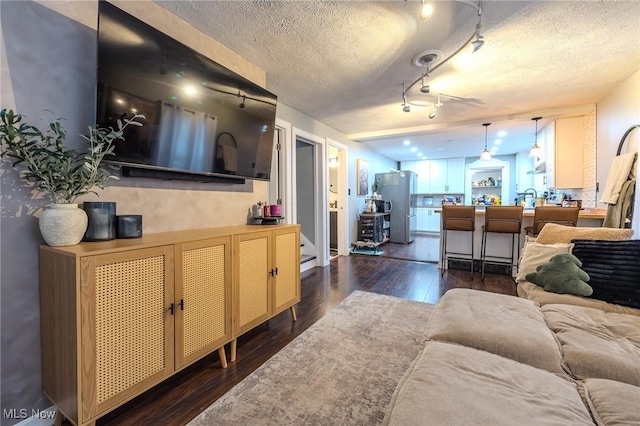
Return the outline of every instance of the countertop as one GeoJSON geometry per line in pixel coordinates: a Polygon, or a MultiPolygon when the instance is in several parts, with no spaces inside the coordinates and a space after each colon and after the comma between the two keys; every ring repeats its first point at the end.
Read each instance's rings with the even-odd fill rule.
{"type": "MultiPolygon", "coordinates": [[[[585,208],[579,211],[579,218],[588,219],[604,219],[606,214],[606,209],[585,208]]],[[[534,217],[534,209],[524,209],[523,214],[524,217],[534,217]]],[[[479,207],[475,209],[477,215],[484,215],[485,211],[484,207],[479,207]]],[[[440,213],[443,209],[439,208],[435,212],[440,213]]]]}

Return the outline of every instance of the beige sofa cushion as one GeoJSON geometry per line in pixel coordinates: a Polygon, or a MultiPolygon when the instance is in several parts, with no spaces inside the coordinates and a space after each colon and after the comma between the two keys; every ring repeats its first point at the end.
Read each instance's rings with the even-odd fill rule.
{"type": "Polygon", "coordinates": [[[630,229],[604,228],[588,227],[573,227],[552,223],[548,223],[542,228],[535,242],[541,244],[566,243],[571,243],[572,240],[577,239],[604,240],[629,240],[633,235],[634,230],[630,229]]]}
{"type": "Polygon", "coordinates": [[[598,425],[640,425],[640,387],[635,386],[625,383],[602,379],[585,379],[583,383],[584,394],[591,412],[595,420],[598,425]]]}
{"type": "Polygon", "coordinates": [[[553,256],[564,253],[569,253],[572,251],[574,244],[559,243],[557,244],[541,244],[533,242],[529,242],[524,245],[519,262],[518,268],[518,272],[516,276],[516,282],[521,282],[526,280],[525,278],[528,274],[536,272],[538,266],[548,263],[553,256]]]}
{"type": "Polygon", "coordinates": [[[603,310],[604,312],[620,313],[640,316],[640,309],[636,309],[624,306],[613,304],[603,301],[591,298],[574,295],[548,292],[541,287],[527,281],[523,281],[518,284],[517,289],[518,296],[535,302],[540,305],[555,304],[565,304],[589,307],[603,310]]]}
{"type": "Polygon", "coordinates": [[[570,305],[550,304],[541,308],[549,328],[556,333],[556,337],[561,344],[565,368],[577,379],[596,378],[609,379],[640,386],[640,317],[631,315],[608,313],[598,309],[570,305]]]}
{"type": "Polygon", "coordinates": [[[419,425],[593,425],[590,415],[579,394],[576,383],[561,378],[554,374],[487,352],[450,343],[428,341],[415,363],[397,389],[386,415],[384,424],[404,426],[419,425]]]}
{"type": "Polygon", "coordinates": [[[565,374],[562,364],[562,357],[557,343],[547,326],[538,305],[530,301],[517,297],[469,289],[451,289],[445,293],[436,306],[427,324],[427,339],[456,343],[496,354],[559,374],[565,374]]]}

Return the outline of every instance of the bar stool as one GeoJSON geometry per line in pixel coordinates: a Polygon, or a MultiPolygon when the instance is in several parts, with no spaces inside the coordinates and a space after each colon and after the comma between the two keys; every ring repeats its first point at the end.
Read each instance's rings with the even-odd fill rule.
{"type": "Polygon", "coordinates": [[[441,240],[441,276],[443,276],[448,264],[447,260],[448,258],[447,254],[470,256],[471,270],[471,278],[473,281],[474,265],[474,242],[475,220],[475,206],[443,206],[441,216],[442,229],[441,240]],[[447,235],[448,231],[453,231],[470,232],[471,238],[471,248],[470,253],[452,252],[447,252],[447,235]]]}
{"type": "Polygon", "coordinates": [[[580,208],[576,207],[544,206],[537,206],[534,211],[533,225],[524,228],[527,234],[531,236],[537,236],[545,225],[547,223],[555,223],[573,227],[577,226],[578,217],[580,208]]]}
{"type": "MultiPolygon", "coordinates": [[[[482,229],[481,258],[481,279],[484,280],[485,263],[487,262],[486,248],[487,246],[487,236],[489,233],[512,234],[511,249],[511,257],[489,255],[493,259],[508,259],[511,272],[514,265],[513,260],[514,250],[516,249],[515,242],[516,234],[518,242],[517,247],[516,266],[519,258],[520,246],[520,235],[522,227],[523,206],[487,206],[485,212],[485,223],[482,229]]],[[[490,261],[489,263],[495,263],[490,261]]]]}

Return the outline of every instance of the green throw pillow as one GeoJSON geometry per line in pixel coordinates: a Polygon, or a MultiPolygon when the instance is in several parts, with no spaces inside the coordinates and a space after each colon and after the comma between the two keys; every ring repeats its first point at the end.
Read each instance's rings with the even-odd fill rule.
{"type": "Polygon", "coordinates": [[[580,268],[582,264],[579,259],[572,254],[568,253],[562,253],[552,257],[548,263],[538,266],[536,272],[525,275],[526,280],[544,288],[545,291],[557,293],[565,293],[583,296],[590,296],[593,292],[593,288],[586,283],[590,280],[589,275],[580,268]]]}

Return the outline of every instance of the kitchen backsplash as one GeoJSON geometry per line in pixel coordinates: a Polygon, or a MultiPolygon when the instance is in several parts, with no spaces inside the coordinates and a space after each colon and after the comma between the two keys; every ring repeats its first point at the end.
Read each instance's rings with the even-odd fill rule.
{"type": "Polygon", "coordinates": [[[419,194],[417,200],[417,206],[422,207],[439,207],[447,203],[453,203],[457,205],[464,205],[464,194],[419,194]]]}

